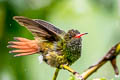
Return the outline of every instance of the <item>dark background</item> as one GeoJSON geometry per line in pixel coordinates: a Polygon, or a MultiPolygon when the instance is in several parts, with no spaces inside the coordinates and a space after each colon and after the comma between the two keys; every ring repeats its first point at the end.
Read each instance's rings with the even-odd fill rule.
{"type": "MultiPolygon", "coordinates": [[[[53,68],[44,63],[40,64],[38,57],[39,55],[26,56],[22,57],[13,57],[13,54],[8,53],[10,49],[6,49],[8,44],[7,42],[13,40],[13,37],[25,37],[31,39],[33,39],[33,37],[30,32],[29,32],[23,27],[22,27],[11,18],[14,16],[25,16],[31,18],[42,19],[48,21],[57,26],[57,27],[66,31],[70,29],[78,29],[81,33],[84,32],[88,32],[89,34],[83,37],[83,41],[82,56],[78,61],[71,66],[73,69],[81,73],[91,65],[96,63],[113,45],[120,41],[120,7],[119,9],[120,1],[118,0],[0,0],[0,80],[50,80],[52,79],[55,68],[53,68]]],[[[87,80],[94,78],[106,77],[109,80],[116,77],[114,77],[114,72],[110,63],[108,62],[94,74],[87,80]]],[[[62,70],[58,76],[58,80],[68,80],[71,74],[68,71],[62,70]]],[[[120,60],[120,55],[117,59],[117,62],[119,62],[120,60]]],[[[118,66],[120,70],[120,63],[117,63],[119,65],[118,66]]]]}

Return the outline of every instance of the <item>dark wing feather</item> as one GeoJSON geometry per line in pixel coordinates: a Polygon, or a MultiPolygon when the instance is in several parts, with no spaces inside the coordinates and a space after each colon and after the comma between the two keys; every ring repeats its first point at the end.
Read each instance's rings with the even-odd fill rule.
{"type": "Polygon", "coordinates": [[[49,30],[55,33],[57,35],[58,34],[62,35],[60,34],[65,34],[65,32],[64,31],[57,28],[52,24],[47,22],[43,20],[37,19],[32,19],[35,21],[47,28],[49,30]]]}
{"type": "Polygon", "coordinates": [[[47,22],[42,20],[34,20],[21,16],[16,16],[12,18],[17,21],[20,25],[24,26],[33,33],[34,36],[39,37],[43,37],[47,39],[48,40],[53,40],[58,41],[56,40],[62,39],[61,35],[64,34],[64,31],[63,31],[59,29],[47,22]]]}

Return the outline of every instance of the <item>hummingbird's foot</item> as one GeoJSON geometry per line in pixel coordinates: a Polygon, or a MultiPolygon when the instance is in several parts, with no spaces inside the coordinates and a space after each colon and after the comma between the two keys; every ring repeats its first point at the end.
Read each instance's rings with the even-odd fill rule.
{"type": "Polygon", "coordinates": [[[11,48],[15,48],[18,50],[13,50],[8,53],[20,53],[15,55],[16,56],[20,56],[31,55],[36,53],[39,52],[39,48],[37,40],[31,40],[24,38],[18,37],[13,38],[18,41],[11,41],[7,43],[11,44],[6,47],[11,48]]]}

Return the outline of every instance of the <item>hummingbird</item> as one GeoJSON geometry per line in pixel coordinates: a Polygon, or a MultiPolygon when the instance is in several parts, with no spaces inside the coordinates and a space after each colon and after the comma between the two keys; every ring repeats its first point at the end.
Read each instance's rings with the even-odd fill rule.
{"type": "Polygon", "coordinates": [[[52,80],[56,80],[58,73],[60,69],[65,69],[69,71],[74,74],[77,73],[74,70],[69,67],[70,66],[76,61],[80,58],[81,54],[82,42],[82,36],[87,34],[89,33],[81,33],[77,30],[72,29],[67,32],[63,31],[56,27],[52,24],[46,21],[38,19],[31,19],[26,17],[20,16],[15,16],[12,18],[20,24],[20,25],[26,27],[28,31],[32,32],[33,36],[34,36],[34,40],[32,40],[25,38],[19,37],[15,37],[13,38],[17,41],[11,41],[7,42],[10,44],[6,47],[11,48],[15,48],[15,50],[12,50],[8,52],[11,53],[16,53],[18,54],[14,55],[15,57],[19,56],[23,56],[36,54],[40,54],[41,57],[40,57],[42,61],[43,61],[49,65],[56,68],[56,70],[54,74],[54,76],[52,80]]]}

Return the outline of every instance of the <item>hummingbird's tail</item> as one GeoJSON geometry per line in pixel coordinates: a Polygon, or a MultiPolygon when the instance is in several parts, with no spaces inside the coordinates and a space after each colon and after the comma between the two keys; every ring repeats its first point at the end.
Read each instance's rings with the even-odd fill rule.
{"type": "Polygon", "coordinates": [[[11,48],[15,48],[18,50],[13,50],[8,52],[11,53],[20,53],[13,56],[17,57],[15,56],[20,56],[31,55],[36,53],[39,52],[40,49],[38,45],[37,40],[31,40],[24,38],[18,37],[13,38],[18,41],[11,41],[7,43],[11,44],[6,47],[11,48]]]}

